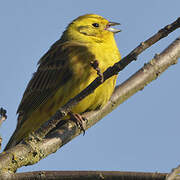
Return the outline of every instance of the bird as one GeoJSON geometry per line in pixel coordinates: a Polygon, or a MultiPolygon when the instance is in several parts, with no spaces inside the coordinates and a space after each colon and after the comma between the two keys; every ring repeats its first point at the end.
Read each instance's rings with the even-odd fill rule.
{"type": "MultiPolygon", "coordinates": [[[[45,122],[54,115],[56,111],[84,89],[97,77],[97,70],[92,66],[92,62],[97,62],[99,71],[103,73],[107,68],[120,60],[121,56],[115,40],[114,35],[121,31],[111,26],[120,25],[120,23],[112,22],[97,14],[86,14],[81,16],[80,16],[71,22],[64,31],[60,39],[55,42],[43,56],[39,59],[37,70],[33,75],[27,86],[17,110],[18,115],[16,128],[14,132],[6,146],[5,150],[8,150],[19,143],[31,133],[35,131],[45,122]]],[[[116,74],[103,83],[91,94],[86,97],[71,109],[73,113],[81,114],[85,112],[102,108],[107,103],[111,96],[115,87],[117,76],[116,74]]]]}

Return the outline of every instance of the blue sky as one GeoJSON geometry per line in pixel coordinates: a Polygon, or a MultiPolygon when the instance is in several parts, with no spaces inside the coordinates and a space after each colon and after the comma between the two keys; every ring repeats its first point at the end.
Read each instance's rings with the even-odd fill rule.
{"type": "MultiPolygon", "coordinates": [[[[16,111],[21,99],[26,86],[37,66],[36,65],[39,59],[48,49],[61,35],[65,28],[74,18],[87,13],[93,13],[101,15],[109,20],[121,23],[122,32],[116,35],[116,39],[120,52],[123,57],[141,42],[157,32],[159,29],[172,22],[179,16],[180,0],[175,0],[171,1],[157,0],[146,1],[142,0],[136,1],[127,0],[95,1],[72,0],[66,1],[52,0],[23,1],[25,0],[7,1],[0,0],[0,20],[1,24],[0,33],[0,75],[1,79],[0,96],[0,105],[7,109],[8,113],[8,119],[0,129],[0,133],[3,138],[3,146],[6,144],[16,125],[16,111]]],[[[180,134],[179,97],[180,88],[179,77],[179,71],[180,65],[176,64],[168,69],[163,75],[121,105],[114,111],[93,127],[87,131],[85,136],[79,136],[56,152],[35,165],[21,168],[19,172],[25,171],[44,170],[104,170],[169,172],[172,168],[177,166],[180,162],[179,152],[180,148],[179,138],[180,134]]],[[[124,71],[119,74],[118,83],[122,82],[135,72],[153,57],[157,53],[161,52],[164,48],[179,36],[180,30],[177,30],[140,55],[137,61],[130,64],[124,71]]]]}

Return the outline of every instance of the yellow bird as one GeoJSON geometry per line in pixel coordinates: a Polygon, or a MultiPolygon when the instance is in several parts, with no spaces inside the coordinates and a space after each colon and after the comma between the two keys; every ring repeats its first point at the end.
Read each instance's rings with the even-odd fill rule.
{"type": "MultiPolygon", "coordinates": [[[[39,65],[37,70],[34,74],[27,87],[17,111],[18,115],[18,121],[16,129],[14,133],[6,146],[6,150],[16,145],[31,132],[36,130],[56,112],[59,108],[85,88],[97,77],[97,72],[92,66],[92,62],[96,60],[98,63],[98,67],[102,73],[110,66],[119,61],[121,57],[114,38],[114,34],[121,31],[111,27],[120,23],[110,22],[101,16],[94,14],[87,14],[79,17],[70,23],[59,40],[55,42],[44,56],[39,60],[38,65],[39,65]]],[[[98,87],[95,91],[80,102],[72,109],[73,113],[81,113],[99,108],[105,105],[111,96],[115,86],[117,76],[113,76],[98,87]]]]}

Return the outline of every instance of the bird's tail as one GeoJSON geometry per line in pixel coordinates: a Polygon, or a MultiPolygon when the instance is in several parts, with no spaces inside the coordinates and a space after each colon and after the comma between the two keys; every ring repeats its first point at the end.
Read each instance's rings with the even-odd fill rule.
{"type": "Polygon", "coordinates": [[[11,137],[4,150],[5,151],[11,148],[17,144],[18,144],[17,137],[16,139],[17,133],[17,127],[16,129],[11,137]]]}

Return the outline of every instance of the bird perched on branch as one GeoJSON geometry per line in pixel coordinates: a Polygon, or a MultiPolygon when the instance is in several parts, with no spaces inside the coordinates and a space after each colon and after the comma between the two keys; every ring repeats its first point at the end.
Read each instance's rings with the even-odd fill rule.
{"type": "MultiPolygon", "coordinates": [[[[98,65],[98,70],[103,73],[108,67],[119,61],[121,57],[114,38],[115,33],[120,32],[120,30],[113,28],[114,25],[119,25],[119,23],[111,22],[100,16],[95,14],[87,14],[77,18],[70,23],[59,40],[55,42],[44,56],[39,60],[38,65],[39,65],[37,70],[34,74],[27,87],[17,111],[18,115],[18,121],[16,129],[5,149],[8,149],[14,146],[26,137],[30,133],[36,130],[46,121],[62,106],[69,100],[79,93],[91,83],[97,76],[97,70],[92,66],[92,62],[96,62],[98,65]]],[[[80,114],[86,111],[94,110],[104,106],[110,98],[115,86],[117,76],[115,75],[102,84],[92,93],[73,107],[72,112],[80,114]]]]}

